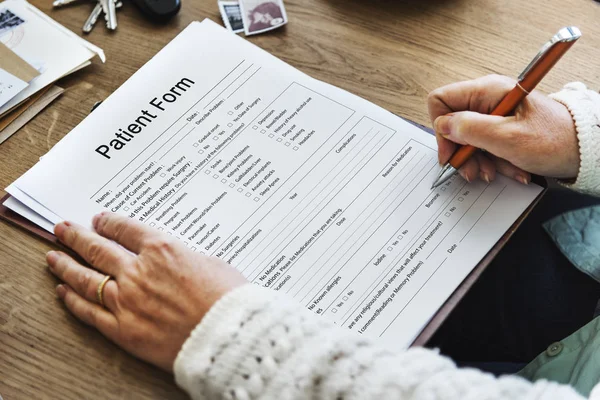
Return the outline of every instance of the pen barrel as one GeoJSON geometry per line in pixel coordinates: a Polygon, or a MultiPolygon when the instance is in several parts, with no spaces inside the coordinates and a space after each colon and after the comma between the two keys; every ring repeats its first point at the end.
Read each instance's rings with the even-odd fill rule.
{"type": "Polygon", "coordinates": [[[577,40],[577,39],[569,41],[556,43],[546,52],[542,56],[535,65],[535,67],[528,71],[519,83],[527,92],[532,92],[535,88],[547,74],[577,40]]]}
{"type": "Polygon", "coordinates": [[[476,147],[469,145],[464,145],[459,148],[452,156],[448,162],[450,165],[456,169],[458,169],[477,151],[476,147]]]}

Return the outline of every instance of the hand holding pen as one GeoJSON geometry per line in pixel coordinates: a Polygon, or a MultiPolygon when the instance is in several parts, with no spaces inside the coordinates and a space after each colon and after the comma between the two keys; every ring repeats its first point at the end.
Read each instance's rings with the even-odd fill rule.
{"type": "Polygon", "coordinates": [[[471,81],[452,84],[433,91],[429,98],[429,111],[436,133],[439,150],[439,162],[445,165],[433,187],[442,183],[459,170],[462,176],[469,181],[479,177],[488,182],[494,179],[496,171],[525,183],[530,182],[530,173],[561,178],[572,178],[576,176],[579,168],[579,152],[576,133],[572,118],[565,106],[532,90],[580,36],[579,29],[572,27],[562,29],[543,48],[521,75],[518,82],[505,77],[490,76],[471,81]],[[486,153],[476,152],[476,148],[485,149],[486,153]]]}

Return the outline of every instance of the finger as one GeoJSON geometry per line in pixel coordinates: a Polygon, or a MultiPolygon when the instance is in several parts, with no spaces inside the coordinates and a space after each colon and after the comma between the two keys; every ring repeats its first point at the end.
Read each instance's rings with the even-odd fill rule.
{"type": "Polygon", "coordinates": [[[475,155],[478,161],[480,170],[479,173],[480,178],[487,183],[491,182],[495,179],[496,173],[496,167],[493,161],[489,158],[482,152],[477,152],[475,155]]]}
{"type": "Polygon", "coordinates": [[[101,271],[113,276],[118,276],[120,271],[124,266],[133,261],[133,256],[117,245],[113,242],[77,224],[70,222],[63,222],[56,225],[54,231],[58,239],[73,250],[87,261],[91,265],[101,271]]]}
{"type": "MultiPolygon", "coordinates": [[[[72,288],[81,296],[88,301],[98,303],[97,294],[98,287],[106,276],[80,264],[67,254],[55,251],[51,251],[45,255],[51,272],[61,280],[72,288]]],[[[116,302],[118,289],[116,281],[110,280],[105,285],[103,291],[103,297],[104,305],[110,310],[114,311],[116,308],[116,302]]]]}
{"type": "Polygon", "coordinates": [[[156,230],[140,222],[127,217],[121,216],[117,214],[105,212],[95,216],[93,220],[93,225],[97,233],[120,244],[127,249],[137,254],[141,252],[143,245],[149,239],[160,235],[156,230]]]}
{"type": "Polygon", "coordinates": [[[63,300],[68,310],[80,320],[86,324],[97,328],[100,332],[111,340],[115,341],[118,328],[118,324],[116,316],[99,305],[90,302],[81,297],[71,288],[67,285],[59,285],[56,289],[58,297],[63,300]]]}
{"type": "Polygon", "coordinates": [[[438,117],[452,112],[469,110],[485,114],[490,114],[495,107],[510,90],[514,87],[515,83],[513,79],[503,76],[495,75],[489,75],[478,79],[450,84],[437,89],[431,92],[428,97],[428,107],[430,116],[432,123],[438,117]]]}
{"type": "Polygon", "coordinates": [[[494,116],[467,111],[464,111],[438,117],[434,123],[435,131],[445,138],[459,144],[463,145],[468,144],[479,148],[483,148],[497,156],[503,157],[511,152],[514,153],[514,141],[517,136],[521,137],[523,128],[522,124],[513,117],[508,117],[494,116]]]}
{"type": "Polygon", "coordinates": [[[453,142],[445,138],[440,134],[436,133],[436,139],[438,146],[438,160],[441,165],[445,165],[452,156],[456,150],[458,146],[453,142]]]}
{"type": "Polygon", "coordinates": [[[492,161],[493,161],[498,172],[503,175],[516,180],[524,184],[528,184],[531,180],[531,174],[515,166],[511,163],[504,159],[498,157],[492,156],[492,161]]]}
{"type": "Polygon", "coordinates": [[[467,182],[471,182],[475,180],[479,176],[479,172],[480,168],[479,163],[476,157],[472,157],[466,161],[463,166],[459,169],[459,173],[467,182]]]}

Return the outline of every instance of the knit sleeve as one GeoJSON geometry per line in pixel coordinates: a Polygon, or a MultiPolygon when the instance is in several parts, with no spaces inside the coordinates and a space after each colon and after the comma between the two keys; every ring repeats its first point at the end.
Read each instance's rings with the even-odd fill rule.
{"type": "Polygon", "coordinates": [[[566,85],[563,90],[557,93],[550,95],[551,98],[565,105],[572,115],[576,128],[580,151],[580,169],[575,183],[561,183],[570,188],[585,193],[593,195],[600,196],[600,94],[592,90],[588,90],[584,84],[578,82],[574,82],[566,85]]]}
{"type": "Polygon", "coordinates": [[[342,329],[302,307],[293,300],[268,289],[249,284],[232,291],[215,304],[184,344],[176,360],[174,368],[177,383],[195,399],[278,399],[285,400],[308,399],[334,399],[338,400],[371,399],[443,400],[450,399],[558,399],[569,400],[582,399],[572,388],[544,381],[533,384],[517,377],[503,377],[499,379],[473,369],[457,369],[453,362],[431,350],[416,348],[404,351],[382,348],[359,334],[342,329]]]}

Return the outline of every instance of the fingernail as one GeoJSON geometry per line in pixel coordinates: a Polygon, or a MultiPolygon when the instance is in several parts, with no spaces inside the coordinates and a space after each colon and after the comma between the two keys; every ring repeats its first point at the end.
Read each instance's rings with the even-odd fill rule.
{"type": "Polygon", "coordinates": [[[56,287],[56,292],[59,298],[64,299],[65,295],[66,295],[67,291],[66,287],[62,284],[61,284],[56,287]]]}
{"type": "Polygon", "coordinates": [[[518,181],[525,185],[528,185],[529,183],[528,179],[525,176],[521,175],[517,175],[516,178],[518,181]]]}
{"type": "Polygon", "coordinates": [[[55,263],[59,256],[59,254],[55,251],[50,251],[46,253],[46,259],[48,263],[50,268],[52,269],[54,266],[53,264],[55,263]]]}
{"type": "Polygon", "coordinates": [[[102,213],[98,214],[97,214],[93,217],[92,224],[92,225],[95,230],[97,230],[98,224],[98,222],[102,215],[102,213]]]}
{"type": "Polygon", "coordinates": [[[434,127],[435,131],[444,136],[448,136],[450,133],[450,123],[451,115],[447,115],[443,116],[438,116],[434,122],[434,127]]]}
{"type": "Polygon", "coordinates": [[[66,221],[63,221],[55,226],[54,228],[54,232],[56,236],[60,239],[62,239],[63,238],[66,231],[71,225],[72,224],[66,221]]]}
{"type": "Polygon", "coordinates": [[[489,184],[490,183],[490,179],[488,174],[487,173],[483,173],[483,180],[487,183],[489,184]]]}

